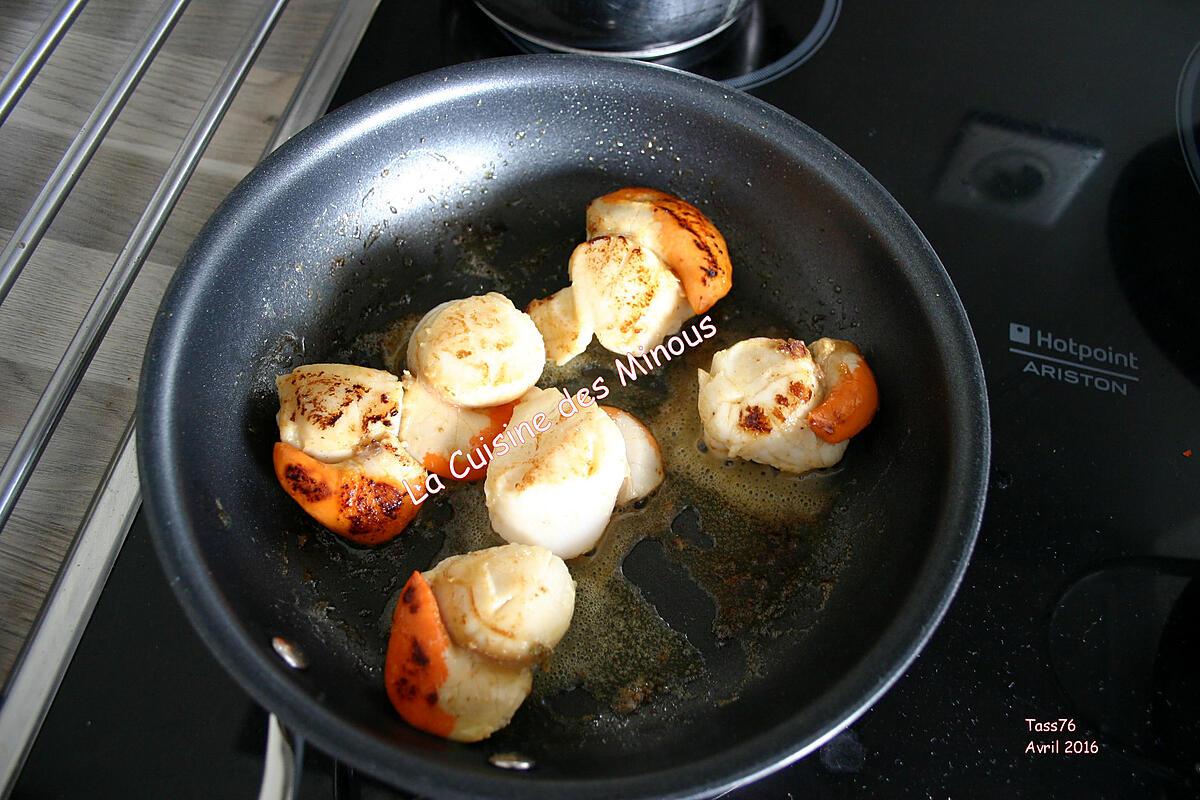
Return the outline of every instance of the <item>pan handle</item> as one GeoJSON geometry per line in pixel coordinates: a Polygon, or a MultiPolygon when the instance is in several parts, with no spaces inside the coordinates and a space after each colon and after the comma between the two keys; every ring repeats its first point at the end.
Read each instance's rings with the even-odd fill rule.
{"type": "Polygon", "coordinates": [[[299,788],[304,752],[304,739],[287,732],[277,717],[272,712],[269,716],[267,738],[262,779],[258,796],[259,800],[294,800],[299,788]]]}

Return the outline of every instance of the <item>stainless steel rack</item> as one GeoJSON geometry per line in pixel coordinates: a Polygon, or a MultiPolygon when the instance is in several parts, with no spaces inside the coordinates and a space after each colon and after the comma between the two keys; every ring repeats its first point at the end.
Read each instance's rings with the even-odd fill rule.
{"type": "MultiPolygon", "coordinates": [[[[289,0],[265,0],[182,141],[45,387],[0,471],[0,534],[131,287],[212,138],[289,0]]],[[[67,557],[7,685],[0,709],[0,798],[7,795],[50,704],[139,505],[133,427],[130,423],[86,514],[67,557]]],[[[165,0],[154,20],[117,73],[0,254],[0,304],[4,301],[87,165],[191,0],[165,0]]],[[[380,0],[343,0],[275,129],[264,155],[323,113],[349,60],[380,0]]],[[[87,0],[64,0],[44,23],[0,83],[0,125],[6,119],[85,6],[87,0]]]]}
{"type": "MultiPolygon", "coordinates": [[[[187,134],[48,383],[0,471],[0,528],[7,522],[19,496],[124,299],[196,166],[288,0],[270,0],[246,35],[187,134]]],[[[167,0],[153,25],[108,88],[0,257],[0,300],[1,304],[90,158],[190,0],[167,0]]]]}
{"type": "Polygon", "coordinates": [[[19,56],[9,72],[0,83],[0,126],[4,123],[11,111],[57,45],[85,4],[87,0],[64,0],[39,30],[19,56]]]}

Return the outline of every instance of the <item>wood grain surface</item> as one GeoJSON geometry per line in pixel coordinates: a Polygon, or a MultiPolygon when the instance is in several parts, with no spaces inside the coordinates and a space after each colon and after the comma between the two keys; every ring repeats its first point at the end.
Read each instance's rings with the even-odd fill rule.
{"type": "MultiPolygon", "coordinates": [[[[210,213],[259,158],[323,34],[340,5],[339,0],[292,0],[243,86],[133,288],[5,529],[0,532],[0,683],[7,676],[61,564],[133,409],[141,360],[153,316],[172,271],[210,213]]],[[[193,0],[54,222],[0,311],[0,453],[6,456],[182,138],[244,34],[261,11],[264,0],[193,0]]],[[[159,11],[156,0],[91,0],[0,131],[0,234],[6,242],[117,70],[159,11]]],[[[0,0],[0,72],[5,72],[57,4],[52,0],[0,0]]]]}

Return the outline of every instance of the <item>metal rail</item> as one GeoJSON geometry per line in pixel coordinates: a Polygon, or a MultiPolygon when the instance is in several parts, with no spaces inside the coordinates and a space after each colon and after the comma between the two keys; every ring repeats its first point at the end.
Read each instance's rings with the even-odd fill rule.
{"type": "Polygon", "coordinates": [[[8,521],[18,498],[125,297],[202,155],[288,0],[270,0],[246,36],[199,113],[104,282],[15,443],[0,473],[0,529],[8,521]]]}
{"type": "Polygon", "coordinates": [[[35,77],[46,60],[53,51],[85,4],[87,0],[64,0],[51,16],[35,34],[33,38],[16,60],[10,70],[0,82],[0,126],[4,123],[11,111],[35,77]]]}
{"type": "Polygon", "coordinates": [[[191,0],[166,0],[157,18],[137,47],[126,60],[58,164],[27,214],[18,225],[8,243],[0,254],[0,304],[4,300],[96,150],[186,7],[191,0]]]}
{"type": "Polygon", "coordinates": [[[122,437],[122,446],[110,463],[104,479],[112,491],[95,497],[37,621],[32,635],[12,673],[0,706],[0,800],[9,796],[83,632],[83,628],[98,600],[137,510],[138,487],[133,446],[133,424],[131,420],[122,437]]]}
{"type": "Polygon", "coordinates": [[[311,59],[263,152],[263,159],[285,141],[325,113],[348,66],[381,0],[342,0],[340,7],[317,47],[311,59]]]}
{"type": "MultiPolygon", "coordinates": [[[[15,786],[18,776],[92,613],[140,503],[132,420],[86,514],[70,551],[11,674],[0,701],[0,799],[6,798],[15,786]]],[[[345,0],[294,91],[293,98],[266,148],[268,153],[323,113],[380,0],[345,0]]]]}

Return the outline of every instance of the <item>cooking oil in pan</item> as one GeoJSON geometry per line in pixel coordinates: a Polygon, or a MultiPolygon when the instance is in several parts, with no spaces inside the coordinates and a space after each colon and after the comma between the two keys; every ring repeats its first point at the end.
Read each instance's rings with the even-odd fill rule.
{"type": "MultiPolygon", "coordinates": [[[[819,606],[828,598],[843,556],[825,527],[836,493],[831,473],[792,476],[755,463],[724,460],[705,450],[697,407],[696,368],[707,368],[714,352],[748,336],[785,335],[784,329],[762,325],[760,309],[746,314],[727,298],[716,318],[719,334],[703,345],[622,387],[612,355],[596,344],[564,367],[548,365],[538,385],[575,390],[602,376],[613,394],[602,402],[633,412],[653,431],[661,447],[666,475],[663,485],[637,507],[617,512],[595,551],[567,562],[578,587],[572,627],[537,676],[534,696],[552,704],[555,696],[582,688],[603,707],[622,715],[665,698],[706,695],[718,703],[734,698],[741,683],[706,686],[704,648],[673,627],[622,569],[628,555],[644,540],[657,540],[665,554],[710,598],[715,609],[709,645],[723,646],[736,641],[744,656],[743,680],[754,677],[763,663],[765,647],[790,626],[790,613],[802,601],[819,606]],[[674,524],[683,513],[697,530],[683,536],[674,524]]],[[[504,543],[490,526],[481,483],[453,486],[437,501],[444,506],[437,526],[444,540],[430,566],[448,556],[504,543]]],[[[399,318],[383,332],[359,341],[357,349],[375,350],[385,367],[398,374],[403,370],[405,344],[420,314],[399,318]]],[[[390,547],[404,547],[404,536],[390,547]]]]}

